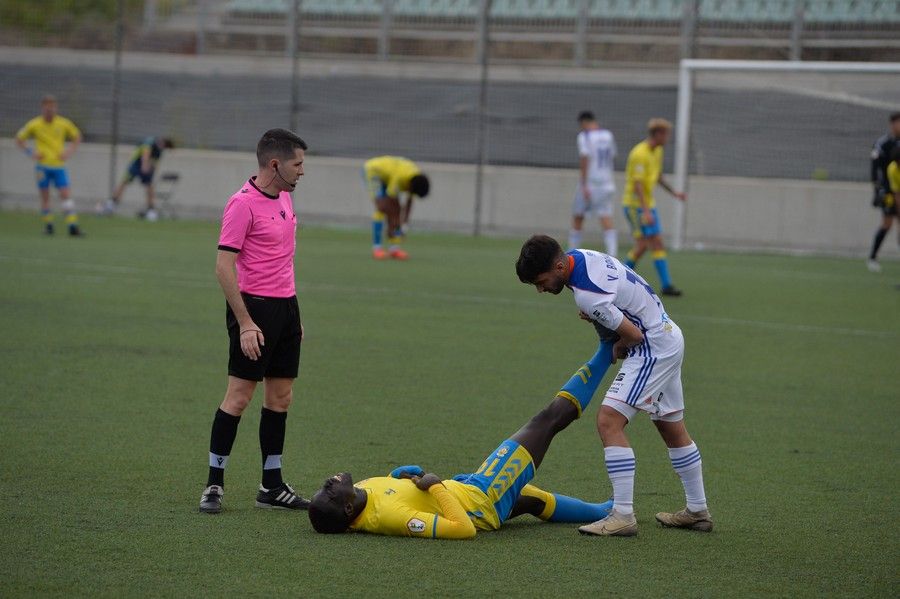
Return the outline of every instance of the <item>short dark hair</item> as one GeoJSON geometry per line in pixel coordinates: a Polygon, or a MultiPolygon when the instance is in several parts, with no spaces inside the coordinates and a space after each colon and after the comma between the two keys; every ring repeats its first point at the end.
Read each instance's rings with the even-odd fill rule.
{"type": "Polygon", "coordinates": [[[174,142],[171,138],[165,137],[160,140],[163,148],[166,149],[171,149],[175,147],[175,143],[174,142]]]}
{"type": "Polygon", "coordinates": [[[533,284],[537,277],[553,268],[553,263],[563,255],[562,246],[554,239],[546,235],[533,235],[522,246],[519,257],[516,263],[516,272],[521,282],[529,284],[533,284]]]}
{"type": "Polygon", "coordinates": [[[894,121],[900,120],[900,112],[893,112],[892,114],[891,112],[889,119],[891,123],[896,122],[894,121]]]}
{"type": "Polygon", "coordinates": [[[582,111],[578,116],[578,122],[589,121],[596,121],[595,116],[593,112],[589,111],[582,111]]]}
{"type": "Polygon", "coordinates": [[[316,532],[324,534],[337,534],[345,532],[349,527],[350,522],[348,516],[342,512],[338,513],[333,509],[333,505],[325,501],[317,501],[317,497],[314,497],[308,508],[308,516],[312,526],[316,532]]]}
{"type": "Polygon", "coordinates": [[[413,176],[410,180],[410,192],[418,197],[423,198],[428,195],[430,188],[430,182],[426,175],[421,174],[413,176]]]}
{"type": "Polygon", "coordinates": [[[285,129],[276,128],[266,131],[259,140],[257,147],[257,156],[259,166],[265,166],[267,162],[273,158],[287,159],[293,156],[296,148],[307,150],[307,143],[294,133],[285,129]]]}

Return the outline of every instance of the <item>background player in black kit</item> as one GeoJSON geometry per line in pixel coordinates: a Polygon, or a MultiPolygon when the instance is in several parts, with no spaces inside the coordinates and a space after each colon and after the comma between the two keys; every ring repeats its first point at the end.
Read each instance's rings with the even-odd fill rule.
{"type": "Polygon", "coordinates": [[[890,115],[890,127],[889,131],[877,139],[873,147],[871,157],[871,179],[874,186],[873,206],[878,207],[882,210],[882,221],[875,234],[867,265],[870,271],[877,272],[882,269],[877,261],[877,254],[884,239],[891,227],[893,220],[897,215],[897,202],[891,191],[887,174],[887,170],[892,158],[892,153],[900,149],[900,112],[895,112],[890,115]]]}

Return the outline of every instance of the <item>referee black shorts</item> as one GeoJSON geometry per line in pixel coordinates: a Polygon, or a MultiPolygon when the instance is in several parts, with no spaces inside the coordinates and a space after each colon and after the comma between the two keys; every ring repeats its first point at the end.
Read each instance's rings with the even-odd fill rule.
{"type": "Polygon", "coordinates": [[[296,296],[288,298],[274,298],[251,295],[242,293],[243,300],[252,319],[262,331],[265,345],[261,347],[261,357],[255,361],[246,357],[241,350],[239,325],[231,308],[226,301],[226,324],[229,336],[229,353],[228,374],[246,380],[260,381],[267,377],[284,378],[297,378],[299,369],[301,338],[301,323],[298,302],[296,296]]]}

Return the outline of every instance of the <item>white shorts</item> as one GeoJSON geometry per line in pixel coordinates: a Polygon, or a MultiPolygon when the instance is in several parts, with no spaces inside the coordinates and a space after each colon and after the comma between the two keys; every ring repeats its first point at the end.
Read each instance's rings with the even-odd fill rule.
{"type": "Polygon", "coordinates": [[[573,202],[572,212],[574,216],[589,216],[593,215],[607,217],[613,216],[614,210],[614,204],[615,188],[607,183],[597,183],[589,181],[587,185],[590,196],[589,201],[585,199],[582,187],[579,183],[573,202]]]}
{"type": "Polygon", "coordinates": [[[630,355],[623,362],[602,403],[623,414],[630,421],[639,410],[649,413],[652,420],[677,421],[683,419],[684,403],[681,381],[681,368],[684,351],[684,341],[680,328],[673,322],[669,321],[652,333],[646,333],[646,343],[632,348],[630,355]]]}

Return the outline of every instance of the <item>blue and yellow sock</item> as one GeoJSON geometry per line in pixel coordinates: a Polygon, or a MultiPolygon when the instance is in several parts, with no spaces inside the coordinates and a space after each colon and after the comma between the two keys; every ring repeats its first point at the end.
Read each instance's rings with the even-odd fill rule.
{"type": "Polygon", "coordinates": [[[613,505],[612,500],[599,504],[589,503],[579,499],[559,494],[551,493],[527,484],[523,489],[522,496],[533,497],[544,502],[545,508],[538,518],[545,521],[564,523],[577,523],[592,522],[605,518],[611,510],[613,505]]]}
{"type": "Polygon", "coordinates": [[[663,288],[671,287],[672,286],[669,273],[667,261],[667,254],[665,250],[654,250],[652,254],[653,261],[663,288]]]}
{"type": "Polygon", "coordinates": [[[573,403],[578,411],[579,418],[588,405],[592,398],[612,361],[612,343],[602,342],[594,356],[580,368],[576,372],[557,394],[558,397],[564,397],[573,403]]]}
{"type": "Polygon", "coordinates": [[[386,216],[383,212],[376,210],[372,216],[373,247],[381,247],[386,216]]]}
{"type": "Polygon", "coordinates": [[[41,209],[41,220],[47,233],[53,233],[53,228],[54,216],[52,212],[48,209],[41,209]]]}
{"type": "Polygon", "coordinates": [[[634,249],[630,249],[627,254],[624,263],[628,268],[634,269],[636,265],[637,259],[634,249]]]}

